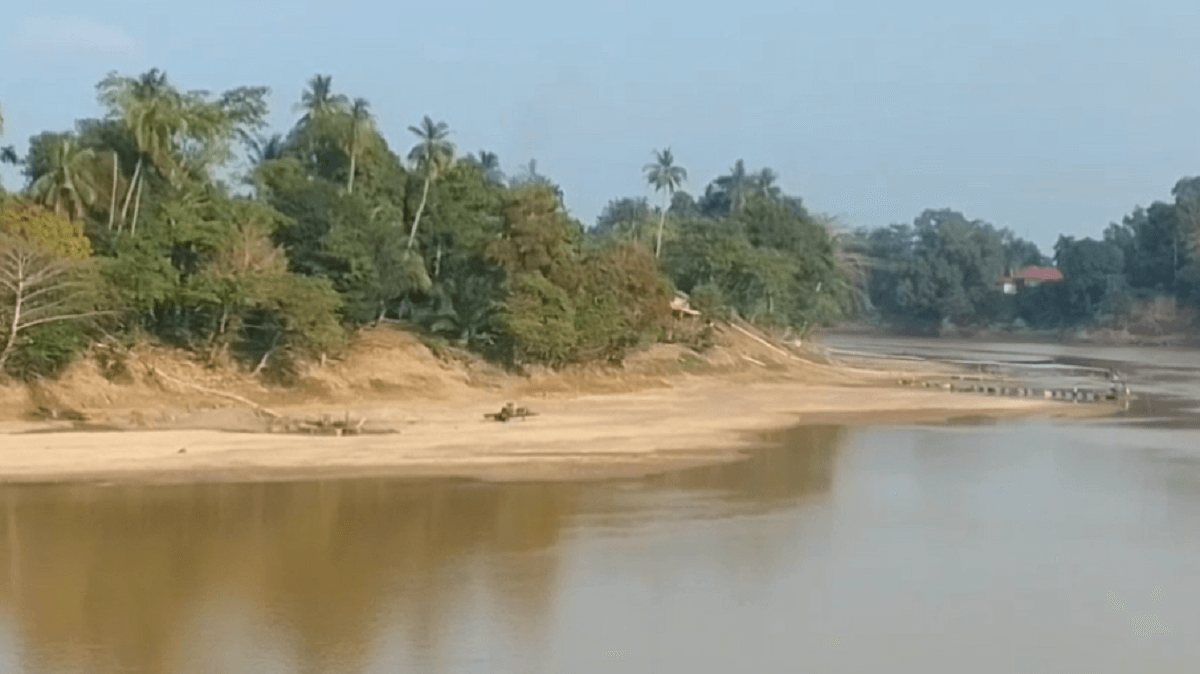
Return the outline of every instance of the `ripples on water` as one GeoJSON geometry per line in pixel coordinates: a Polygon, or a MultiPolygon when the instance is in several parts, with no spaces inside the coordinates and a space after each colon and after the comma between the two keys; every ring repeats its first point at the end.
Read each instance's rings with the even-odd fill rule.
{"type": "Polygon", "coordinates": [[[1188,428],[1148,428],[1106,421],[855,429],[816,425],[774,434],[748,460],[636,480],[586,484],[484,484],[465,482],[339,481],[280,484],[113,487],[52,486],[0,488],[0,672],[663,672],[1200,672],[1200,433],[1188,428]]]}

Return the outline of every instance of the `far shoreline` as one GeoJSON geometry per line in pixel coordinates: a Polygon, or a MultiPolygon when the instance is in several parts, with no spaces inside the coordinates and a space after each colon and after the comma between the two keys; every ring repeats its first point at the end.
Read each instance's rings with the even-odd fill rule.
{"type": "Polygon", "coordinates": [[[1018,330],[959,329],[944,334],[936,330],[926,331],[912,330],[859,323],[842,323],[823,331],[823,336],[868,337],[882,339],[919,339],[957,341],[982,344],[1027,344],[1109,348],[1167,348],[1200,349],[1200,335],[1188,332],[1175,332],[1158,335],[1132,333],[1126,330],[1115,330],[1106,328],[1047,330],[1018,330]]]}

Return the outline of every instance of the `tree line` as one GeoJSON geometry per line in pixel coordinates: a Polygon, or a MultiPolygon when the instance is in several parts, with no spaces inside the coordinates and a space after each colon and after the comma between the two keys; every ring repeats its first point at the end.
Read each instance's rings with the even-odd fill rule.
{"type": "Polygon", "coordinates": [[[402,157],[382,135],[367,99],[336,93],[330,76],[314,75],[298,99],[294,126],[274,134],[267,128],[267,87],[238,87],[219,93],[182,90],[157,69],[133,77],[112,73],[96,86],[103,116],[78,120],[72,130],[37,133],[23,154],[5,147],[0,158],[19,167],[25,182],[14,194],[0,193],[0,371],[25,377],[52,375],[98,339],[152,340],[188,348],[207,359],[287,376],[299,362],[336,350],[353,330],[384,321],[402,321],[416,330],[511,366],[618,360],[632,347],[685,334],[673,323],[670,301],[680,290],[713,315],[736,315],[764,326],[804,333],[843,314],[857,296],[848,253],[829,223],[807,212],[800,199],[783,193],[772,170],[748,171],[740,159],[696,198],[681,189],[688,175],[669,149],[656,151],[642,174],[664,202],[654,207],[644,198],[615,198],[591,228],[570,215],[562,189],[531,160],[507,176],[494,152],[459,153],[447,124],[428,116],[408,128],[411,144],[402,157]],[[231,169],[241,156],[249,168],[231,169]]]}
{"type": "Polygon", "coordinates": [[[1200,177],[1181,178],[1172,189],[1173,202],[1156,201],[1146,208],[1137,207],[1119,223],[1111,223],[1100,239],[1060,236],[1051,255],[1044,255],[1035,245],[1006,230],[951,210],[926,210],[911,223],[857,230],[848,248],[863,260],[867,269],[866,302],[872,315],[894,326],[927,330],[955,326],[1027,327],[1049,329],[1088,327],[1126,328],[1148,314],[1147,307],[1164,305],[1193,310],[1200,299],[1200,177]],[[997,280],[1026,266],[1053,265],[1063,274],[1063,282],[1042,284],[1011,296],[1001,292],[997,280]]]}

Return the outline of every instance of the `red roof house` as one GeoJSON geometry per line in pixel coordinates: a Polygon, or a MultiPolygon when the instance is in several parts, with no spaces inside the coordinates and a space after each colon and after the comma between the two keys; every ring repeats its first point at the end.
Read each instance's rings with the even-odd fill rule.
{"type": "Polygon", "coordinates": [[[1035,287],[1044,283],[1050,283],[1061,282],[1064,278],[1063,274],[1058,270],[1052,267],[1028,266],[1012,274],[1001,277],[997,283],[1005,294],[1015,294],[1026,288],[1035,287]]]}

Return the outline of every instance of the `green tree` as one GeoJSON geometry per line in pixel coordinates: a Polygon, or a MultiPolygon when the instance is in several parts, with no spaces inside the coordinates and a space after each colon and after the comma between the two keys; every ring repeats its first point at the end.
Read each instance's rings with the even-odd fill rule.
{"type": "Polygon", "coordinates": [[[701,209],[704,213],[710,217],[735,214],[741,211],[747,198],[755,190],[755,178],[747,171],[743,159],[738,159],[728,174],[717,177],[706,189],[701,209]]]}
{"type": "MultiPolygon", "coordinates": [[[[15,165],[19,164],[19,159],[15,150],[12,146],[4,146],[0,148],[0,164],[7,163],[15,165]]],[[[2,108],[0,109],[0,136],[3,136],[4,128],[4,120],[2,108]]],[[[0,201],[3,201],[4,193],[3,186],[0,184],[0,201]]]]}
{"type": "Polygon", "coordinates": [[[1177,236],[1178,266],[1186,287],[1177,283],[1177,294],[1185,295],[1193,301],[1200,298],[1200,177],[1181,178],[1172,189],[1172,193],[1175,198],[1177,236]]]}
{"type": "Polygon", "coordinates": [[[1126,266],[1122,250],[1111,241],[1099,241],[1089,238],[1079,240],[1066,236],[1060,236],[1055,246],[1055,263],[1065,278],[1057,289],[1058,300],[1061,316],[1069,321],[1091,320],[1097,318],[1112,295],[1124,289],[1125,279],[1123,272],[1126,266]]]}
{"type": "Polygon", "coordinates": [[[852,296],[850,282],[837,260],[835,247],[826,228],[812,218],[799,216],[783,203],[751,194],[738,216],[721,218],[694,218],[684,222],[678,239],[664,247],[664,266],[677,287],[697,299],[697,304],[711,311],[735,311],[744,318],[763,325],[794,329],[804,333],[837,317],[852,296]]]}
{"type": "Polygon", "coordinates": [[[153,69],[139,77],[124,77],[112,72],[98,86],[100,103],[107,109],[110,119],[120,121],[136,144],[138,157],[121,212],[122,224],[132,198],[134,208],[130,224],[130,232],[135,234],[146,174],[151,167],[171,186],[184,176],[204,176],[204,172],[214,164],[222,163],[232,156],[231,142],[237,138],[248,139],[254,130],[262,127],[266,113],[265,99],[268,89],[261,87],[243,87],[228,91],[214,101],[203,91],[182,93],[168,82],[166,73],[153,69]]]}
{"type": "MultiPolygon", "coordinates": [[[[0,209],[0,373],[4,372],[26,336],[57,324],[72,323],[109,313],[103,306],[103,288],[93,273],[94,267],[89,259],[90,250],[87,239],[77,224],[35,205],[13,202],[0,209]]],[[[42,347],[66,346],[66,342],[77,341],[72,333],[41,341],[42,347]]]]}
{"type": "Polygon", "coordinates": [[[1003,309],[1002,295],[995,284],[1015,254],[1025,254],[1011,246],[1012,235],[981,220],[969,220],[960,213],[949,209],[934,210],[929,209],[916,218],[912,226],[896,225],[886,230],[878,230],[868,236],[868,256],[874,269],[869,285],[872,302],[892,318],[927,325],[944,323],[967,324],[999,317],[1003,309]]]}
{"type": "Polygon", "coordinates": [[[765,198],[775,200],[782,198],[782,190],[777,186],[778,175],[773,169],[765,167],[753,175],[750,180],[753,186],[753,191],[765,198]]]}
{"type": "Polygon", "coordinates": [[[296,111],[304,113],[297,123],[298,128],[309,127],[342,113],[346,113],[350,106],[350,101],[346,96],[332,93],[332,76],[316,74],[308,82],[308,86],[302,93],[300,101],[296,106],[296,111]]]}
{"type": "Polygon", "coordinates": [[[362,150],[364,139],[367,135],[373,133],[374,120],[369,110],[369,102],[362,98],[356,98],[347,114],[348,132],[347,150],[350,160],[350,165],[347,180],[347,193],[352,193],[358,157],[362,150]]]}
{"type": "Polygon", "coordinates": [[[419,141],[412,149],[409,155],[410,161],[414,161],[423,175],[423,185],[421,199],[417,208],[408,240],[407,248],[411,249],[416,237],[420,220],[426,205],[431,182],[437,178],[440,172],[449,167],[453,162],[454,146],[448,139],[450,133],[449,126],[444,122],[434,122],[430,116],[426,115],[418,126],[410,126],[408,130],[418,137],[419,141]]]}
{"type": "Polygon", "coordinates": [[[1147,208],[1138,207],[1130,214],[1124,217],[1120,225],[1112,224],[1105,232],[1104,239],[1120,248],[1123,254],[1126,280],[1133,288],[1162,292],[1175,292],[1180,260],[1178,211],[1175,205],[1162,202],[1154,202],[1147,208]]]}
{"type": "Polygon", "coordinates": [[[290,132],[284,147],[290,150],[317,174],[332,179],[327,173],[334,161],[330,155],[341,155],[345,150],[347,139],[342,128],[351,108],[351,102],[347,96],[333,93],[332,76],[316,74],[309,79],[299,101],[294,107],[294,111],[302,113],[290,132]]]}
{"type": "Polygon", "coordinates": [[[652,211],[647,199],[643,197],[631,198],[626,197],[609,201],[598,217],[592,232],[599,237],[614,237],[626,239],[639,240],[645,225],[651,223],[652,211]]]}
{"type": "Polygon", "coordinates": [[[88,259],[92,254],[91,244],[79,223],[73,222],[39,205],[19,199],[11,201],[0,208],[0,232],[28,241],[50,254],[59,257],[77,260],[88,259]]]}
{"type": "Polygon", "coordinates": [[[50,149],[49,161],[45,171],[33,181],[30,187],[30,193],[34,200],[54,210],[56,214],[66,213],[71,219],[82,220],[87,209],[97,203],[98,191],[93,173],[96,167],[96,152],[90,148],[81,147],[72,134],[65,134],[56,139],[50,149]]]}
{"type": "Polygon", "coordinates": [[[565,201],[564,193],[560,186],[548,177],[538,171],[536,159],[531,158],[528,163],[521,167],[519,171],[510,177],[509,186],[513,188],[519,188],[540,187],[548,189],[556,195],[560,207],[564,207],[565,201]]]}
{"type": "Polygon", "coordinates": [[[654,151],[655,161],[644,166],[643,170],[648,183],[653,186],[656,192],[660,191],[664,192],[664,201],[661,211],[655,249],[655,256],[660,257],[663,232],[668,206],[676,190],[687,179],[687,172],[684,167],[676,165],[670,147],[660,151],[654,151]]]}
{"type": "Polygon", "coordinates": [[[470,154],[466,157],[466,161],[476,166],[487,180],[497,186],[503,185],[506,179],[501,167],[499,158],[496,153],[484,150],[480,150],[477,154],[470,154]]]}
{"type": "Polygon", "coordinates": [[[249,159],[256,167],[266,162],[282,158],[287,147],[285,137],[279,133],[274,133],[269,136],[256,138],[250,143],[249,152],[249,159]]]}

